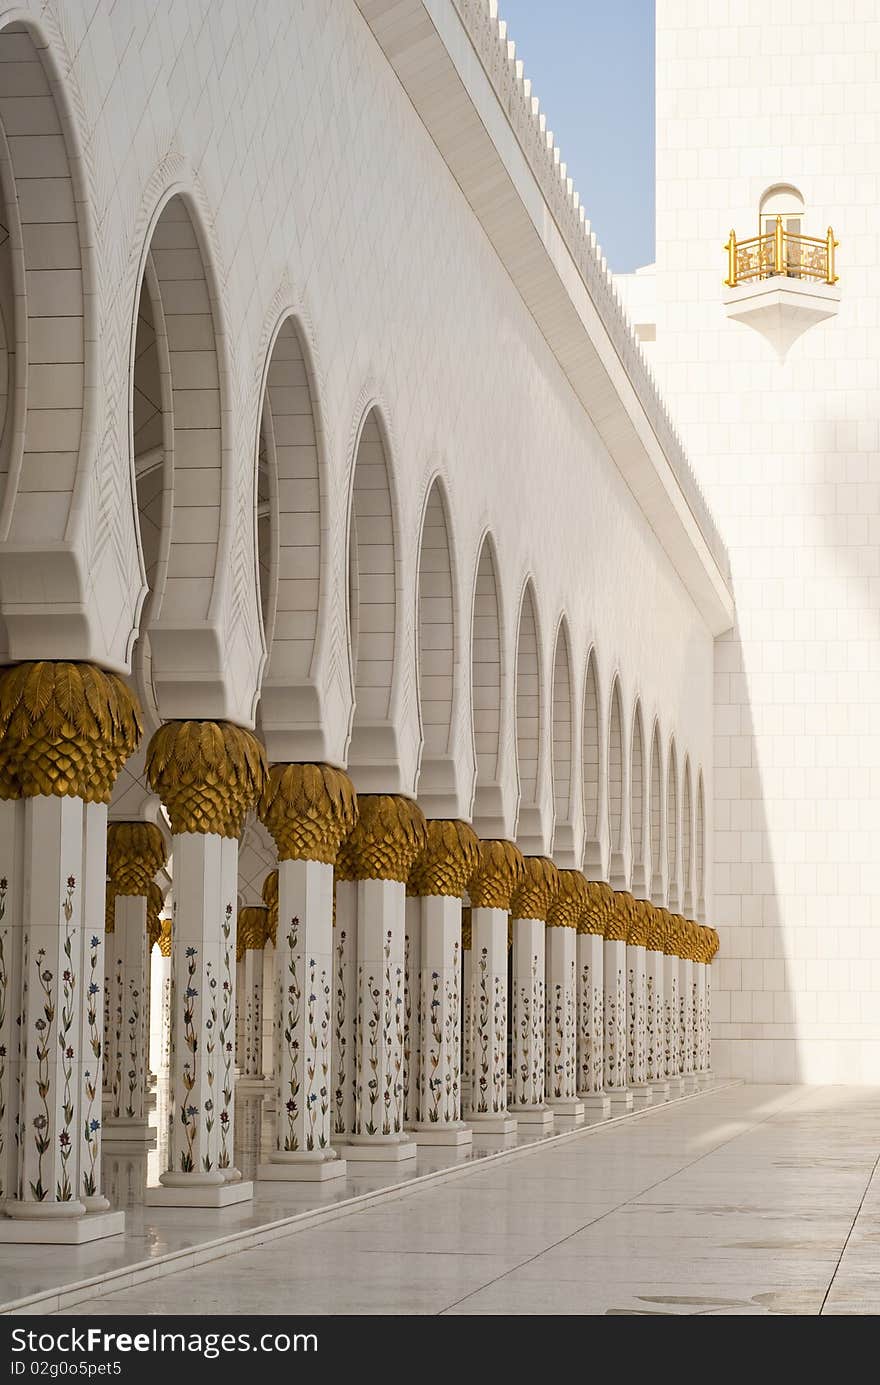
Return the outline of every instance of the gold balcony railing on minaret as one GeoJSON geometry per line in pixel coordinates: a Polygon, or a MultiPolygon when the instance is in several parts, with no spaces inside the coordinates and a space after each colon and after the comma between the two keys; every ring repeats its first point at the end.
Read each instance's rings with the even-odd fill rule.
{"type": "Polygon", "coordinates": [[[824,239],[791,233],[785,230],[781,216],[777,216],[774,231],[738,241],[733,230],[725,247],[728,257],[728,276],[724,282],[729,287],[777,276],[817,280],[832,286],[839,279],[835,271],[835,250],[838,245],[830,226],[824,239]]]}

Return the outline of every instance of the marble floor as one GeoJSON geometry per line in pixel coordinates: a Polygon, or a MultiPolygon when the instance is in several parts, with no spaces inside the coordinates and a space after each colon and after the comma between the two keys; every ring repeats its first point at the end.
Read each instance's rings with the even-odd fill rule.
{"type": "MultiPolygon", "coordinates": [[[[404,1195],[186,1271],[187,1312],[210,1315],[250,1312],[274,1314],[859,1314],[880,1312],[880,1089],[736,1085],[526,1152],[510,1162],[484,1163],[439,1186],[417,1186],[404,1195]]],[[[181,1277],[173,1274],[61,1310],[73,1314],[172,1314],[181,1308],[181,1277]]]]}

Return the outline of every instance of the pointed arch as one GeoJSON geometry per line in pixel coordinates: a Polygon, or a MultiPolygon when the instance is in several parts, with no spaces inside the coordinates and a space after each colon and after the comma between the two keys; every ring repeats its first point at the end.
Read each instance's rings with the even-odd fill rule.
{"type": "Polygon", "coordinates": [[[503,625],[496,557],[492,537],[486,534],[481,545],[477,567],[473,609],[471,651],[471,699],[474,745],[476,761],[476,782],[474,804],[474,821],[482,835],[499,835],[498,820],[502,745],[503,625]]]}
{"type": "Polygon", "coordinates": [[[653,727],[650,763],[649,805],[650,823],[649,837],[651,880],[651,899],[656,904],[660,904],[664,901],[663,886],[664,865],[662,854],[663,791],[660,747],[661,743],[659,723],[655,718],[653,727]]]}
{"type": "Polygon", "coordinates": [[[637,699],[633,715],[630,762],[630,827],[632,858],[632,891],[639,897],[644,897],[646,892],[645,867],[646,849],[645,826],[646,809],[645,804],[645,793],[647,785],[644,758],[644,740],[641,702],[637,699]]]}
{"type": "Polygon", "coordinates": [[[677,757],[674,736],[670,741],[667,763],[666,828],[667,862],[667,893],[668,907],[674,911],[680,907],[679,888],[678,830],[678,794],[677,757]]]}
{"type": "Polygon", "coordinates": [[[609,707],[608,795],[609,827],[612,853],[620,853],[623,849],[623,808],[624,786],[623,749],[623,729],[621,699],[619,679],[615,676],[612,686],[609,707]]]}
{"type": "Polygon", "coordinates": [[[552,783],[554,818],[553,855],[558,865],[573,869],[580,863],[575,859],[574,840],[573,729],[571,653],[567,621],[564,616],[560,620],[557,632],[553,669],[552,700],[552,783]]]}
{"type": "Polygon", "coordinates": [[[534,588],[530,578],[524,589],[521,603],[517,643],[515,696],[517,765],[520,795],[518,837],[528,840],[540,821],[539,782],[543,707],[542,702],[539,629],[534,588]]]}
{"type": "Polygon", "coordinates": [[[422,523],[417,583],[418,599],[417,639],[419,704],[422,735],[422,752],[418,789],[419,799],[428,816],[450,816],[449,802],[455,791],[454,767],[450,758],[452,739],[457,657],[456,615],[452,549],[447,501],[439,479],[435,479],[429,490],[422,523]]]}
{"type": "Polygon", "coordinates": [[[602,874],[602,835],[600,817],[600,788],[601,748],[600,703],[595,649],[591,649],[588,656],[584,688],[582,727],[582,779],[585,841],[583,868],[587,874],[594,878],[602,874]]]}
{"type": "Polygon", "coordinates": [[[705,813],[704,780],[702,768],[698,771],[698,780],[696,814],[696,909],[698,921],[704,921],[706,912],[705,883],[706,879],[705,844],[705,813]]]}
{"type": "Polygon", "coordinates": [[[692,916],[694,909],[693,882],[693,808],[690,758],[686,754],[684,764],[682,803],[682,907],[688,917],[692,916]]]}
{"type": "Polygon", "coordinates": [[[352,764],[375,764],[374,741],[376,730],[387,728],[390,719],[397,643],[398,606],[395,527],[387,444],[378,409],[372,407],[364,417],[356,452],[350,511],[349,546],[349,622],[350,652],[354,689],[354,707],[349,759],[352,764]]]}

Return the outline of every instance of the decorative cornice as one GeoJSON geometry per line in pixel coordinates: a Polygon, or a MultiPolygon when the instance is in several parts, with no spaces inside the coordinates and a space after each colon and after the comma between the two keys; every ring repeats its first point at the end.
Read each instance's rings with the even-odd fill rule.
{"type": "Polygon", "coordinates": [[[142,731],[139,703],[121,678],[87,663],[41,661],[13,666],[0,673],[0,798],[47,796],[76,796],[89,803],[109,803],[118,772],[139,744],[142,731]]]}
{"type": "Polygon", "coordinates": [[[227,838],[240,838],[246,812],[256,804],[265,787],[267,769],[263,747],[252,733],[228,722],[171,721],[164,724],[156,731],[147,749],[146,774],[149,787],[160,796],[168,812],[173,833],[217,834],[227,838]]]}
{"type": "Polygon", "coordinates": [[[444,896],[461,898],[466,892],[471,879],[480,866],[481,856],[480,841],[469,824],[459,820],[430,819],[427,823],[427,843],[414,862],[408,878],[407,893],[419,896],[444,896]]]}
{"type": "Polygon", "coordinates": [[[158,826],[152,823],[139,821],[110,822],[107,831],[107,873],[116,894],[131,896],[148,896],[149,888],[157,872],[167,862],[167,852],[164,838],[158,826]]]}
{"type": "Polygon", "coordinates": [[[525,869],[522,853],[513,842],[502,839],[489,839],[481,843],[479,863],[468,887],[472,907],[510,909],[512,896],[523,878],[525,869]]]}
{"type": "Polygon", "coordinates": [[[560,869],[558,889],[547,912],[547,927],[557,926],[577,928],[588,907],[588,895],[586,879],[579,870],[569,869],[560,869]]]}
{"type": "Polygon", "coordinates": [[[325,764],[291,764],[271,765],[266,785],[258,806],[258,815],[271,834],[277,847],[279,860],[309,860],[335,865],[340,843],[353,830],[358,814],[357,796],[350,779],[344,772],[325,764]]]}
{"type": "Polygon", "coordinates": [[[369,794],[358,796],[359,818],[353,830],[340,846],[336,866],[337,877],[342,880],[358,880],[373,879],[406,882],[414,861],[427,844],[427,828],[423,814],[417,804],[403,796],[369,794]]]}
{"type": "Polygon", "coordinates": [[[553,861],[541,856],[525,856],[523,876],[512,896],[510,906],[512,917],[546,921],[548,911],[553,898],[559,887],[559,872],[553,861]]]}

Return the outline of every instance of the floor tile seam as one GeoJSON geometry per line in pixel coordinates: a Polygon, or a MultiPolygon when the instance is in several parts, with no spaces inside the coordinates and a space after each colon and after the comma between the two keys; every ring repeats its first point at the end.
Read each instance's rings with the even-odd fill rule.
{"type": "MultiPolygon", "coordinates": [[[[640,1191],[638,1195],[623,1200],[616,1206],[586,1225],[594,1226],[625,1207],[635,1202],[636,1196],[641,1197],[696,1164],[715,1153],[719,1149],[741,1137],[748,1132],[738,1131],[712,1149],[701,1154],[687,1164],[682,1165],[676,1172],[640,1191]]],[[[465,1295],[456,1303],[446,1306],[438,1316],[458,1306],[485,1289],[503,1281],[518,1270],[569,1241],[587,1227],[580,1227],[544,1250],[524,1260],[521,1264],[478,1289],[465,1295]]],[[[766,1114],[763,1119],[748,1126],[748,1130],[753,1129],[774,1117],[777,1111],[766,1114]]],[[[792,1100],[797,1094],[797,1089],[787,1094],[792,1100]]],[[[783,1109],[790,1103],[783,1098],[783,1109]]]]}
{"type": "Polygon", "coordinates": [[[819,1312],[820,1316],[825,1315],[825,1308],[830,1294],[836,1280],[848,1247],[872,1183],[876,1175],[880,1159],[880,1154],[878,1154],[857,1208],[824,1296],[819,1312]]]}
{"type": "Polygon", "coordinates": [[[400,1200],[408,1196],[470,1175],[485,1168],[513,1162],[537,1152],[547,1152],[554,1147],[628,1123],[639,1121],[657,1112],[668,1111],[743,1086],[743,1078],[719,1079],[718,1085],[681,1096],[669,1102],[626,1113],[589,1127],[563,1131],[512,1149],[493,1151],[478,1161],[426,1172],[404,1182],[359,1194],[341,1203],[315,1208],[274,1221],[227,1234],[194,1246],[181,1247],[164,1255],[129,1265],[62,1286],[55,1286],[0,1305],[0,1315],[15,1315],[58,1298],[66,1307],[98,1296],[107,1297],[107,1288],[114,1278],[130,1280],[108,1291],[121,1292],[139,1282],[147,1282],[244,1251],[258,1248],[263,1243],[357,1214],[375,1204],[400,1200]]]}

